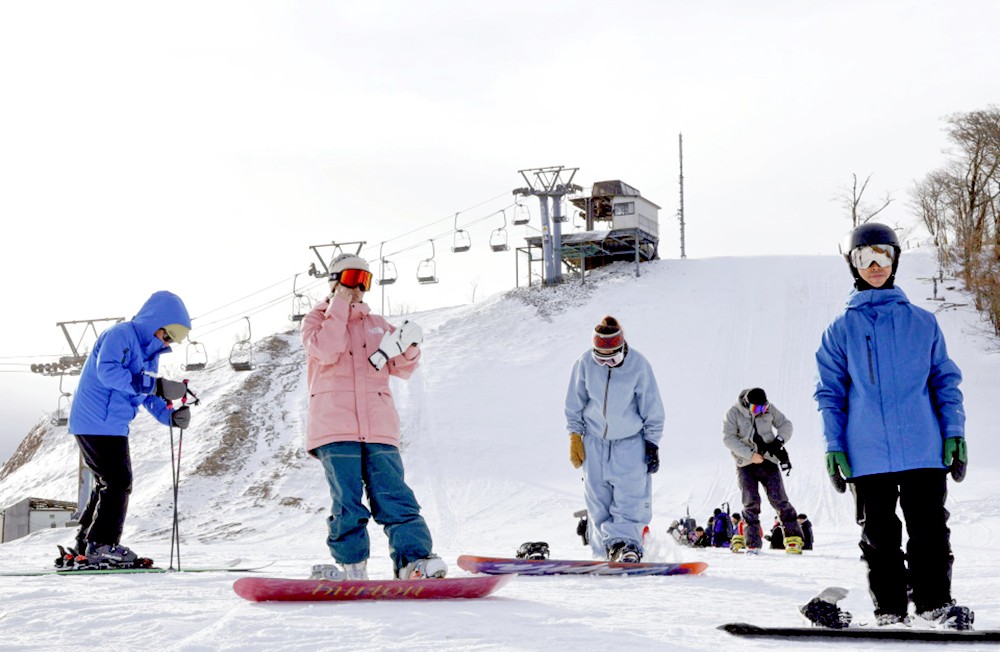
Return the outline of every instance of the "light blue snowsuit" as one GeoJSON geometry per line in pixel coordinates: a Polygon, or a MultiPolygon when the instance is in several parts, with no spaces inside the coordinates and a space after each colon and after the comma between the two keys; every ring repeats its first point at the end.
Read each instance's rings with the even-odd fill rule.
{"type": "Polygon", "coordinates": [[[651,519],[651,479],[645,461],[645,440],[658,446],[666,417],[653,371],[647,359],[634,349],[628,349],[623,364],[614,368],[598,365],[589,349],[575,362],[568,388],[565,409],[568,432],[582,434],[585,448],[584,472],[586,505],[590,524],[590,544],[596,558],[606,558],[607,548],[619,542],[632,543],[642,548],[642,532],[651,519]]]}

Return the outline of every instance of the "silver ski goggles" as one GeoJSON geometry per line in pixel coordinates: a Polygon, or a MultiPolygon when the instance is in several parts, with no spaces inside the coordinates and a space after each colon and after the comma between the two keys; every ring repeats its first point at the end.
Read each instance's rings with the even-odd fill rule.
{"type": "Polygon", "coordinates": [[[857,269],[866,269],[874,263],[881,267],[890,267],[895,257],[895,251],[893,247],[889,245],[870,245],[858,247],[852,250],[850,254],[852,265],[857,269]]]}

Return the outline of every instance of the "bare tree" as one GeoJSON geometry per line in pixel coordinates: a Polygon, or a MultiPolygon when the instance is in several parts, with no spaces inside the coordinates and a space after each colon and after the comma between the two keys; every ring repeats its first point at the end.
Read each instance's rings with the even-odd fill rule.
{"type": "Polygon", "coordinates": [[[841,192],[835,197],[850,214],[852,228],[871,221],[894,201],[888,191],[878,204],[870,204],[863,202],[863,196],[874,173],[869,174],[859,188],[857,174],[852,172],[852,184],[848,187],[843,188],[841,192]]]}
{"type": "Polygon", "coordinates": [[[911,190],[911,202],[930,232],[934,235],[943,269],[954,269],[972,295],[976,306],[989,320],[996,333],[1000,336],[1000,109],[993,105],[986,110],[954,114],[947,117],[949,140],[955,145],[950,159],[942,169],[930,173],[911,190]]]}

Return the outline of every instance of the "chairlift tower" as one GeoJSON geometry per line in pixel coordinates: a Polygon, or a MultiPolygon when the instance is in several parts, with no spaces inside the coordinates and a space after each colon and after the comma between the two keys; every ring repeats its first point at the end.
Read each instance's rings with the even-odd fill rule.
{"type": "Polygon", "coordinates": [[[353,241],[341,243],[333,242],[328,244],[312,245],[309,248],[313,251],[320,263],[320,267],[317,267],[315,263],[311,263],[308,272],[312,276],[318,278],[327,278],[329,275],[329,265],[328,260],[331,262],[338,255],[344,253],[352,253],[356,255],[360,255],[361,250],[367,241],[353,241]],[[331,247],[334,249],[327,260],[318,250],[331,247]],[[355,248],[353,252],[346,251],[348,246],[355,245],[355,248]]]}
{"type": "Polygon", "coordinates": [[[562,215],[562,200],[565,195],[582,191],[581,187],[571,182],[579,168],[567,168],[563,166],[550,166],[517,171],[527,183],[526,187],[514,189],[512,194],[524,196],[536,196],[539,200],[542,229],[543,269],[543,283],[547,285],[558,284],[562,279],[562,244],[561,223],[568,221],[568,217],[562,215]],[[551,201],[551,219],[550,216],[550,199],[551,201]]]}

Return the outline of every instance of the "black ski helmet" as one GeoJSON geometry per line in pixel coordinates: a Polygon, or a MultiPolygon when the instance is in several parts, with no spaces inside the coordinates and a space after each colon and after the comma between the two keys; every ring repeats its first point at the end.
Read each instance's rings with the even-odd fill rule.
{"type": "Polygon", "coordinates": [[[872,289],[859,275],[851,260],[851,252],[858,247],[874,245],[888,245],[894,248],[892,272],[882,288],[891,289],[894,284],[894,278],[898,267],[901,249],[895,230],[888,226],[880,223],[870,222],[858,226],[846,236],[840,248],[843,255],[855,280],[855,285],[858,290],[872,289]]]}

